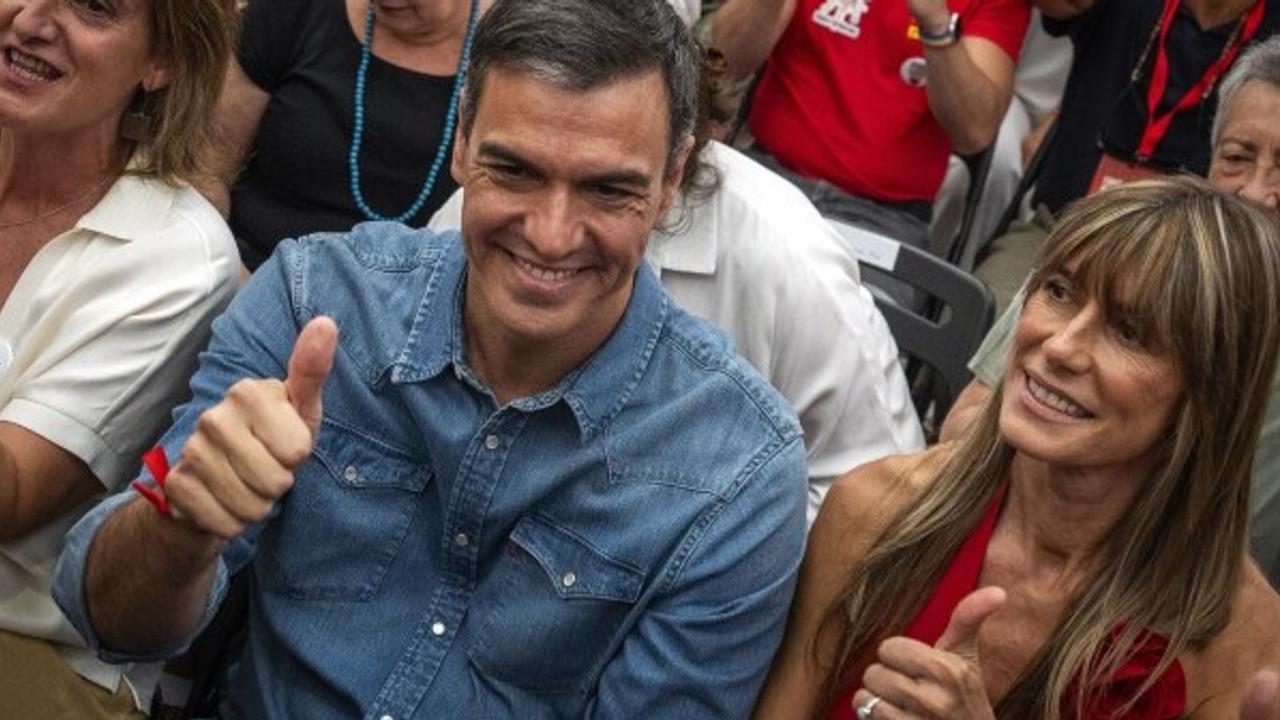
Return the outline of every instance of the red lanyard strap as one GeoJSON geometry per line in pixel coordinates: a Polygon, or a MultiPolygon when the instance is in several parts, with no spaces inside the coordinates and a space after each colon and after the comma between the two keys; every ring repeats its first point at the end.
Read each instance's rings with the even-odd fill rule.
{"type": "Polygon", "coordinates": [[[1256,0],[1247,15],[1237,27],[1218,58],[1170,110],[1158,115],[1158,107],[1167,87],[1169,71],[1168,51],[1166,41],[1180,4],[1180,0],[1166,0],[1161,22],[1156,60],[1147,96],[1148,120],[1136,153],[1138,161],[1144,161],[1152,156],[1156,148],[1167,134],[1174,116],[1196,105],[1208,96],[1217,80],[1233,63],[1243,46],[1251,40],[1260,26],[1265,11],[1265,0],[1256,0]]]}

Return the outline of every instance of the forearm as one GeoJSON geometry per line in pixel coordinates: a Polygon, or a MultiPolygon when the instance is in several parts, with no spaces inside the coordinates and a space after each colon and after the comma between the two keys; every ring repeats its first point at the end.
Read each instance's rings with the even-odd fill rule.
{"type": "Polygon", "coordinates": [[[91,545],[85,571],[85,599],[90,620],[103,646],[115,651],[144,654],[172,647],[191,634],[202,618],[209,592],[215,579],[218,556],[225,543],[217,537],[195,529],[184,522],[163,516],[140,498],[129,503],[104,522],[91,545]]]}
{"type": "Polygon", "coordinates": [[[975,45],[987,41],[967,38],[944,48],[925,47],[925,55],[928,70],[927,93],[931,112],[950,138],[955,153],[961,155],[975,154],[989,146],[994,139],[1009,103],[1012,82],[1012,63],[1009,64],[1009,82],[995,83],[979,66],[974,59],[975,45]]]}
{"type": "Polygon", "coordinates": [[[784,30],[795,9],[795,0],[729,0],[711,17],[713,46],[720,50],[728,61],[730,78],[744,78],[750,76],[763,64],[784,30]]]}

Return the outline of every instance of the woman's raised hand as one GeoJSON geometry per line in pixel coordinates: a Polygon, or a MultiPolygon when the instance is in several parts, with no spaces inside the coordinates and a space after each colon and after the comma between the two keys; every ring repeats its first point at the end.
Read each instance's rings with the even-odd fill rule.
{"type": "Polygon", "coordinates": [[[895,637],[882,642],[877,651],[878,661],[865,670],[862,686],[853,699],[855,709],[862,708],[865,715],[880,720],[895,720],[911,718],[944,718],[958,720],[987,720],[995,717],[986,693],[978,649],[979,632],[984,622],[1005,603],[1005,590],[992,586],[973,591],[958,604],[943,635],[933,647],[909,638],[895,637]]]}

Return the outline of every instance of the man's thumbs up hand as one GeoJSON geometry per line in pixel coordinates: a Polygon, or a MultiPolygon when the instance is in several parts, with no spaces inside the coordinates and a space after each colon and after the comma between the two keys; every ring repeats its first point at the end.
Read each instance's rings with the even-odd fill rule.
{"type": "Polygon", "coordinates": [[[339,330],[331,319],[322,316],[309,322],[300,332],[290,358],[285,379],[243,379],[229,387],[221,402],[202,413],[166,481],[165,492],[176,515],[203,531],[229,541],[247,526],[265,519],[294,482],[293,471],[309,457],[322,419],[322,391],[333,364],[339,330]]]}
{"type": "Polygon", "coordinates": [[[854,705],[870,717],[892,720],[899,718],[944,718],[958,720],[991,720],[995,716],[986,694],[978,647],[981,628],[988,618],[1004,605],[1007,594],[997,586],[975,590],[958,604],[945,631],[933,647],[909,638],[895,637],[884,641],[877,650],[877,662],[869,666],[863,677],[863,688],[855,694],[854,705]]]}
{"type": "Polygon", "coordinates": [[[322,415],[321,397],[324,384],[331,369],[337,344],[338,330],[336,325],[330,318],[321,316],[310,321],[302,330],[296,342],[289,361],[285,383],[285,390],[290,402],[314,436],[317,432],[322,415]]]}

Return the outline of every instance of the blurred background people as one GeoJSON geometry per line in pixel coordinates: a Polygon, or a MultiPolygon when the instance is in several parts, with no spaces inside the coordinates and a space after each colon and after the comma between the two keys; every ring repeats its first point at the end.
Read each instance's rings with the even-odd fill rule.
{"type": "Polygon", "coordinates": [[[1195,178],[1169,178],[1121,186],[1069,206],[1045,245],[1015,332],[1013,352],[999,388],[968,432],[954,444],[860,468],[836,483],[814,527],[788,631],[757,710],[758,717],[876,718],[931,717],[1159,718],[1235,716],[1258,669],[1280,664],[1280,600],[1247,557],[1249,475],[1280,340],[1280,238],[1274,221],[1254,205],[1223,195],[1195,178]]]}
{"type": "Polygon", "coordinates": [[[211,118],[234,37],[235,15],[233,0],[5,0],[0,3],[0,29],[5,41],[0,77],[0,718],[111,718],[135,716],[148,707],[156,667],[109,665],[96,660],[49,596],[51,574],[67,529],[105,492],[119,490],[137,471],[141,453],[167,424],[170,409],[180,399],[211,320],[233,293],[239,263],[231,236],[217,212],[189,185],[208,173],[211,146],[211,118]]]}
{"type": "Polygon", "coordinates": [[[226,211],[247,269],[260,266],[280,240],[318,231],[344,231],[360,221],[389,218],[420,227],[457,187],[447,168],[463,78],[457,71],[469,48],[470,31],[490,0],[256,0],[245,11],[236,61],[228,71],[217,116],[226,160],[220,184],[210,189],[216,203],[226,211]]]}
{"type": "Polygon", "coordinates": [[[1026,0],[913,0],[871,3],[864,0],[727,0],[711,18],[712,45],[724,53],[731,75],[748,76],[763,67],[747,121],[754,140],[752,154],[799,185],[821,212],[920,248],[927,244],[931,206],[944,176],[951,151],[967,156],[991,144],[1011,99],[1015,66],[1031,10],[1026,0]]]}
{"type": "Polygon", "coordinates": [[[1218,83],[1247,44],[1270,37],[1280,25],[1280,3],[1275,0],[1033,0],[1044,16],[1048,34],[1069,37],[1075,52],[1054,131],[1047,146],[1032,203],[1032,219],[1012,225],[1006,235],[993,241],[990,252],[975,273],[992,287],[1004,309],[1024,279],[1054,217],[1070,201],[1119,182],[1171,172],[1190,172],[1204,177],[1210,161],[1210,140],[1218,83]]]}

